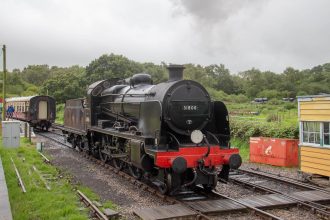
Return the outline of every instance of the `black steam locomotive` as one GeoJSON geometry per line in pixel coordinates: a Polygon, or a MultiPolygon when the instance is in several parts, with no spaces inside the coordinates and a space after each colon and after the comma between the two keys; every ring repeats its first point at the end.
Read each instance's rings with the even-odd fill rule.
{"type": "Polygon", "coordinates": [[[174,192],[187,188],[192,188],[197,185],[201,185],[207,190],[211,190],[216,186],[219,179],[228,179],[229,168],[238,168],[241,164],[241,158],[238,153],[238,149],[231,149],[229,143],[230,137],[228,113],[225,105],[219,101],[212,101],[204,87],[197,82],[189,80],[183,80],[183,66],[179,65],[168,65],[169,75],[169,81],[155,85],[154,86],[150,75],[144,73],[136,74],[128,79],[111,79],[96,82],[89,86],[86,99],[75,99],[66,101],[64,120],[64,132],[69,142],[80,150],[96,155],[105,162],[111,161],[116,168],[120,169],[127,167],[132,175],[137,178],[146,177],[163,192],[174,192]]]}

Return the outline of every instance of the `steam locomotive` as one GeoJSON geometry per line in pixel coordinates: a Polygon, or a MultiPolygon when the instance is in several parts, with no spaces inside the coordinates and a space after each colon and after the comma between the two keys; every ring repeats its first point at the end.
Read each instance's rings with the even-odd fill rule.
{"type": "Polygon", "coordinates": [[[229,168],[237,169],[241,164],[241,158],[237,149],[230,148],[230,136],[228,112],[226,106],[221,101],[211,101],[210,96],[204,87],[196,81],[188,80],[183,80],[183,73],[184,67],[180,65],[168,65],[169,77],[167,82],[154,85],[150,75],[143,73],[136,74],[127,79],[113,79],[98,81],[88,87],[87,98],[68,100],[65,107],[63,132],[73,147],[99,157],[103,162],[112,162],[115,167],[119,169],[127,167],[132,176],[138,179],[143,177],[157,186],[162,193],[174,193],[186,188],[193,188],[197,185],[202,185],[205,190],[211,190],[215,188],[219,179],[228,179],[229,168]]]}

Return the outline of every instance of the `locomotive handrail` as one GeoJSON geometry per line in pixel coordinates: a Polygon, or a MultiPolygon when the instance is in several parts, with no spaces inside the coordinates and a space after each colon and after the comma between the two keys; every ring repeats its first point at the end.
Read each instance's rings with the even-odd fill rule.
{"type": "MultiPolygon", "coordinates": [[[[120,114],[116,113],[114,113],[109,109],[105,107],[102,107],[102,110],[106,111],[104,113],[111,116],[111,117],[115,117],[127,122],[136,122],[136,120],[131,119],[124,116],[120,114]]],[[[104,104],[106,103],[101,103],[101,105],[104,104]]]]}
{"type": "Polygon", "coordinates": [[[170,133],[172,132],[166,132],[179,144],[177,145],[181,146],[181,144],[174,134],[170,133]]]}
{"type": "MultiPolygon", "coordinates": [[[[99,97],[114,96],[122,96],[137,97],[152,96],[153,96],[157,93],[152,92],[154,93],[139,94],[110,94],[102,95],[99,97]]],[[[119,103],[121,102],[117,102],[115,103],[119,103]]]]}
{"type": "Polygon", "coordinates": [[[216,141],[219,145],[220,143],[220,142],[218,138],[212,133],[208,131],[207,130],[207,134],[211,135],[216,141]]]}

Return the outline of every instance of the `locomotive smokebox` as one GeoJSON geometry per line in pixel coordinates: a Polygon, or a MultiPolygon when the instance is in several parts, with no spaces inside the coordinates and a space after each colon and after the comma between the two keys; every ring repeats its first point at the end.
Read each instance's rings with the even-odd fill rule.
{"type": "Polygon", "coordinates": [[[169,72],[169,80],[168,80],[169,82],[181,80],[183,79],[183,71],[185,67],[182,65],[171,64],[167,66],[167,68],[169,72]]]}

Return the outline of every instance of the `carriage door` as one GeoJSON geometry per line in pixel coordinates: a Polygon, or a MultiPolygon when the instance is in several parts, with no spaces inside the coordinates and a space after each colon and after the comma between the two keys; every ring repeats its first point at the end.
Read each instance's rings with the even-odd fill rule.
{"type": "Polygon", "coordinates": [[[47,110],[48,104],[47,106],[47,101],[40,101],[39,104],[38,119],[40,120],[47,119],[47,115],[48,109],[47,110]]]}

